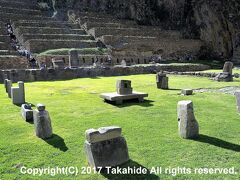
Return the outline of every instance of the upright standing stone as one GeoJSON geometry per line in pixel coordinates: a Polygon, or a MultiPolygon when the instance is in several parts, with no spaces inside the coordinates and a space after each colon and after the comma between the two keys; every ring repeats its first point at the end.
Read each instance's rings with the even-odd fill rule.
{"type": "Polygon", "coordinates": [[[223,68],[223,72],[224,72],[228,73],[232,75],[233,63],[230,61],[226,61],[223,68]]]}
{"type": "Polygon", "coordinates": [[[159,72],[158,74],[157,72],[156,78],[157,88],[160,89],[168,89],[168,77],[166,76],[167,75],[161,72],[159,72]]]}
{"type": "Polygon", "coordinates": [[[235,93],[237,104],[237,109],[240,114],[240,91],[236,91],[235,93]]]}
{"type": "Polygon", "coordinates": [[[45,106],[41,104],[37,104],[37,109],[33,111],[34,123],[36,135],[38,137],[44,139],[50,138],[52,135],[52,129],[51,120],[48,111],[45,110],[45,106]]]}
{"type": "Polygon", "coordinates": [[[132,89],[131,85],[131,81],[127,80],[118,80],[116,85],[117,89],[117,93],[122,95],[131,94],[132,94],[133,89],[132,89]]]}
{"type": "Polygon", "coordinates": [[[225,62],[223,69],[223,72],[220,73],[213,79],[217,81],[232,82],[233,80],[232,70],[233,68],[233,63],[229,61],[225,62]]]}
{"type": "Polygon", "coordinates": [[[8,79],[4,79],[4,85],[6,93],[8,92],[7,87],[7,83],[8,79]]]}
{"type": "Polygon", "coordinates": [[[89,164],[94,167],[114,167],[122,164],[128,161],[129,159],[127,144],[125,138],[121,136],[121,128],[119,127],[105,127],[101,128],[97,129],[99,130],[91,129],[87,130],[85,134],[86,136],[85,146],[85,150],[89,164]]]}
{"type": "Polygon", "coordinates": [[[12,87],[11,90],[12,103],[16,105],[21,105],[25,103],[25,95],[24,82],[20,81],[18,83],[18,87],[12,87]]]}
{"type": "Polygon", "coordinates": [[[23,119],[27,122],[32,122],[33,120],[33,111],[31,105],[27,104],[22,104],[21,109],[21,114],[23,119]]]}
{"type": "Polygon", "coordinates": [[[7,80],[7,89],[8,97],[11,98],[11,93],[12,81],[11,80],[7,80]]]}
{"type": "Polygon", "coordinates": [[[188,139],[197,138],[199,135],[199,127],[198,123],[195,118],[194,114],[193,105],[192,101],[180,101],[178,104],[178,125],[179,133],[182,138],[188,139]]]}
{"type": "Polygon", "coordinates": [[[69,53],[69,67],[74,68],[75,67],[79,67],[80,66],[80,62],[78,52],[77,50],[70,50],[69,53]]]}

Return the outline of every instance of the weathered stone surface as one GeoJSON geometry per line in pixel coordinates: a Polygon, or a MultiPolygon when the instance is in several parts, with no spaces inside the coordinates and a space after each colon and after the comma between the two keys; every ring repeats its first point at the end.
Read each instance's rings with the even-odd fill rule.
{"type": "Polygon", "coordinates": [[[132,94],[129,94],[121,95],[115,92],[111,93],[103,93],[99,96],[102,98],[109,101],[116,102],[116,104],[122,104],[124,100],[129,100],[138,99],[139,102],[143,102],[144,101],[144,97],[148,97],[148,94],[134,91],[133,90],[132,94]]]}
{"type": "Polygon", "coordinates": [[[11,93],[12,81],[11,80],[7,80],[7,89],[8,97],[11,98],[11,93]]]}
{"type": "Polygon", "coordinates": [[[157,88],[160,89],[168,89],[168,78],[165,73],[159,72],[161,73],[157,73],[156,78],[157,88]]]}
{"type": "Polygon", "coordinates": [[[235,93],[237,104],[237,109],[240,114],[240,91],[238,91],[235,93]]]}
{"type": "Polygon", "coordinates": [[[179,135],[183,138],[188,139],[197,138],[199,135],[199,127],[198,123],[195,118],[194,114],[193,105],[192,101],[182,101],[178,102],[177,113],[178,111],[178,123],[179,135]]]}
{"type": "Polygon", "coordinates": [[[33,120],[33,111],[31,105],[26,104],[22,104],[21,109],[21,114],[23,119],[27,122],[32,122],[33,120]]]}
{"type": "Polygon", "coordinates": [[[226,61],[228,62],[225,62],[223,69],[224,74],[225,72],[228,73],[232,75],[233,63],[230,61],[226,61]]]}
{"type": "Polygon", "coordinates": [[[64,69],[65,68],[65,64],[63,60],[52,60],[53,68],[56,69],[64,69]]]}
{"type": "Polygon", "coordinates": [[[191,89],[182,89],[181,94],[182,95],[186,96],[191,95],[193,94],[193,90],[191,89]]]}
{"type": "Polygon", "coordinates": [[[85,132],[86,138],[86,140],[90,143],[94,143],[107,140],[113,139],[121,136],[121,131],[123,130],[119,127],[113,126],[109,127],[103,127],[96,130],[97,129],[90,129],[85,132]]]}
{"type": "Polygon", "coordinates": [[[41,103],[37,104],[37,107],[38,111],[44,111],[46,107],[45,106],[44,104],[39,104],[41,103]]]}
{"type": "Polygon", "coordinates": [[[80,66],[80,62],[78,52],[77,50],[70,50],[69,53],[69,67],[76,67],[80,66]]]}
{"type": "Polygon", "coordinates": [[[86,136],[87,140],[85,142],[85,150],[88,161],[90,165],[97,168],[98,167],[104,167],[102,168],[109,166],[113,167],[119,165],[120,165],[128,161],[129,159],[127,144],[125,138],[121,136],[121,128],[117,127],[105,127],[97,130],[95,130],[91,129],[86,131],[86,136]]]}
{"type": "Polygon", "coordinates": [[[43,110],[45,106],[42,106],[38,105],[38,109],[33,111],[34,123],[35,128],[36,136],[42,139],[46,139],[51,137],[52,135],[52,129],[51,120],[48,111],[44,110],[43,110]]]}
{"type": "Polygon", "coordinates": [[[119,94],[124,95],[128,94],[132,94],[132,90],[133,90],[131,86],[131,81],[127,80],[118,80],[116,84],[117,92],[119,94]]]}
{"type": "Polygon", "coordinates": [[[8,92],[7,89],[7,83],[8,79],[4,79],[4,85],[6,93],[8,92]]]}
{"type": "Polygon", "coordinates": [[[12,103],[16,105],[21,105],[25,103],[25,93],[24,82],[20,81],[18,83],[18,87],[12,87],[11,90],[12,103]]]}
{"type": "Polygon", "coordinates": [[[219,73],[214,79],[216,81],[222,82],[220,81],[227,82],[232,82],[233,81],[233,77],[232,74],[231,74],[227,72],[221,72],[223,73],[219,73]]]}

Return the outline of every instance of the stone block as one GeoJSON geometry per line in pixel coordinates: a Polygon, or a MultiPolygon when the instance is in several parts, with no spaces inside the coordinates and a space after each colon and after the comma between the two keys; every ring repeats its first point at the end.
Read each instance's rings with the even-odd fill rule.
{"type": "Polygon", "coordinates": [[[157,73],[156,78],[157,88],[160,89],[168,89],[168,76],[167,78],[166,74],[162,73],[157,73]]]}
{"type": "Polygon", "coordinates": [[[182,89],[181,91],[181,95],[188,96],[188,95],[192,95],[193,94],[193,90],[191,89],[182,89]]]}
{"type": "Polygon", "coordinates": [[[12,103],[16,105],[21,105],[25,103],[25,95],[24,82],[20,82],[22,81],[18,82],[18,87],[12,87],[11,90],[12,103]]]}
{"type": "Polygon", "coordinates": [[[48,111],[44,110],[46,108],[42,108],[46,106],[39,104],[38,103],[37,108],[39,108],[33,111],[34,123],[35,128],[36,136],[42,139],[46,139],[51,137],[52,135],[52,129],[51,120],[48,111]]]}
{"type": "Polygon", "coordinates": [[[7,83],[8,79],[4,79],[4,85],[6,93],[8,92],[7,89],[7,83]]]}
{"type": "Polygon", "coordinates": [[[11,94],[12,82],[11,80],[7,80],[7,89],[8,97],[11,98],[11,94]]]}
{"type": "Polygon", "coordinates": [[[76,67],[80,66],[80,62],[78,52],[77,50],[70,50],[69,53],[69,67],[73,68],[76,67]]]}
{"type": "Polygon", "coordinates": [[[240,114],[240,91],[236,91],[235,93],[237,104],[237,109],[240,114]]]}
{"type": "Polygon", "coordinates": [[[98,167],[102,167],[104,168],[110,166],[110,167],[114,167],[122,164],[128,161],[129,159],[128,149],[126,141],[124,137],[120,136],[121,134],[121,128],[117,127],[104,127],[106,128],[101,128],[93,131],[92,129],[86,131],[86,137],[87,139],[84,146],[87,158],[88,161],[91,166],[98,168],[98,167]],[[93,142],[91,142],[87,141],[89,140],[93,142]]]}
{"type": "Polygon", "coordinates": [[[54,69],[64,69],[65,68],[65,64],[63,60],[52,60],[52,64],[54,69]]]}
{"type": "Polygon", "coordinates": [[[21,114],[23,119],[27,122],[32,122],[33,120],[33,111],[31,105],[26,104],[22,104],[21,109],[21,114]]]}
{"type": "Polygon", "coordinates": [[[86,134],[86,140],[90,143],[94,143],[107,140],[113,139],[121,136],[121,131],[123,130],[119,127],[112,126],[110,127],[104,127],[97,129],[99,130],[94,129],[90,129],[86,131],[85,136],[86,134]]]}
{"type": "Polygon", "coordinates": [[[233,63],[230,61],[226,61],[223,68],[223,72],[228,73],[232,75],[233,63]]]}
{"type": "Polygon", "coordinates": [[[177,113],[178,111],[178,124],[179,134],[182,138],[189,139],[197,138],[199,135],[199,127],[198,123],[195,118],[194,114],[193,105],[192,101],[182,101],[178,102],[177,113]]]}
{"type": "Polygon", "coordinates": [[[127,80],[118,80],[116,84],[117,92],[119,94],[124,95],[128,94],[132,94],[133,89],[132,89],[131,85],[131,81],[127,80]]]}
{"type": "Polygon", "coordinates": [[[219,73],[213,80],[221,82],[232,82],[233,81],[233,77],[232,74],[231,74],[227,72],[221,72],[223,73],[219,73]]]}

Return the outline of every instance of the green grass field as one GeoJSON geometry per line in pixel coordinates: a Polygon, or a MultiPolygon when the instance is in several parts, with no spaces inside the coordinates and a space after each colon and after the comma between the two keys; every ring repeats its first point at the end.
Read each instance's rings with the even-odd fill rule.
{"type": "Polygon", "coordinates": [[[0,113],[0,179],[93,179],[159,179],[210,179],[240,179],[240,116],[236,110],[235,96],[217,93],[200,93],[186,97],[178,95],[181,88],[217,88],[229,86],[240,86],[240,79],[228,83],[212,81],[206,78],[182,76],[169,76],[170,90],[160,90],[156,88],[155,75],[135,75],[137,76],[86,78],[67,81],[25,83],[26,101],[33,104],[44,103],[51,116],[54,135],[53,139],[45,141],[35,137],[33,124],[26,123],[20,116],[20,108],[11,104],[10,100],[5,93],[4,86],[0,84],[0,100],[1,104],[0,113]],[[111,175],[106,173],[81,175],[76,176],[72,175],[67,176],[61,175],[52,176],[48,175],[41,176],[24,175],[20,173],[20,167],[24,166],[31,168],[76,166],[80,169],[88,165],[85,156],[83,147],[85,138],[84,134],[86,129],[115,125],[122,127],[124,136],[127,141],[131,161],[123,166],[130,166],[145,167],[149,169],[153,167],[172,168],[182,167],[191,168],[228,168],[235,167],[236,174],[195,175],[194,173],[188,175],[180,174],[174,176],[165,173],[156,175],[151,174],[143,175],[111,175]],[[149,93],[149,96],[144,103],[129,102],[121,106],[117,106],[105,103],[99,97],[99,93],[115,91],[115,84],[117,79],[131,79],[134,90],[149,93]],[[179,100],[192,100],[194,104],[195,114],[200,126],[200,138],[196,140],[184,140],[179,137],[176,108],[179,100]]]}

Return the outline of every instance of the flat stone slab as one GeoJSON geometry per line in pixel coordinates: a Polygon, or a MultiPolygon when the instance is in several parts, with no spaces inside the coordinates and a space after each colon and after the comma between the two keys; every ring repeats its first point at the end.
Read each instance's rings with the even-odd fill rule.
{"type": "Polygon", "coordinates": [[[127,94],[123,95],[116,93],[118,92],[108,93],[103,93],[99,96],[102,98],[106,100],[116,102],[118,104],[122,104],[123,102],[123,100],[128,100],[137,99],[141,102],[145,101],[144,100],[144,97],[148,97],[148,94],[146,93],[139,92],[133,91],[133,93],[131,94],[127,94]]]}
{"type": "Polygon", "coordinates": [[[115,126],[112,126],[108,127],[104,127],[97,129],[90,129],[85,132],[86,138],[86,140],[90,143],[94,143],[103,141],[113,139],[121,136],[121,131],[123,130],[119,127],[115,126]]]}
{"type": "Polygon", "coordinates": [[[181,91],[181,95],[187,96],[192,95],[193,95],[193,90],[191,89],[182,89],[181,91]]]}

